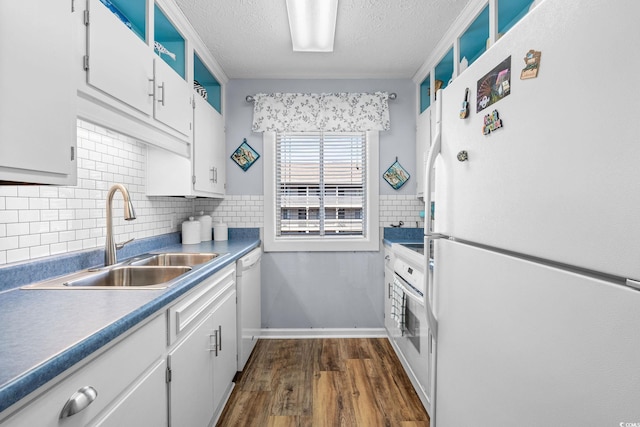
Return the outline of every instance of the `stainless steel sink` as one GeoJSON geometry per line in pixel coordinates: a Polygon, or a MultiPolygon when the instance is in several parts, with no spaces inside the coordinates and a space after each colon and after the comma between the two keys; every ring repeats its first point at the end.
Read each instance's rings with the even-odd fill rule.
{"type": "Polygon", "coordinates": [[[80,278],[63,282],[63,286],[76,287],[154,287],[160,286],[191,270],[191,268],[187,266],[155,267],[147,266],[121,266],[102,271],[80,278]]]}
{"type": "Polygon", "coordinates": [[[135,266],[194,266],[205,263],[219,256],[219,253],[164,253],[152,255],[148,257],[133,260],[128,264],[135,266]]]}
{"type": "Polygon", "coordinates": [[[169,252],[163,253],[142,255],[122,263],[98,269],[90,269],[22,287],[22,289],[164,289],[171,285],[173,280],[193,269],[192,267],[205,263],[225,254],[215,253],[192,253],[169,252]]]}
{"type": "Polygon", "coordinates": [[[133,289],[163,289],[171,285],[171,281],[192,269],[188,266],[116,266],[98,270],[88,270],[22,287],[22,289],[133,289]]]}

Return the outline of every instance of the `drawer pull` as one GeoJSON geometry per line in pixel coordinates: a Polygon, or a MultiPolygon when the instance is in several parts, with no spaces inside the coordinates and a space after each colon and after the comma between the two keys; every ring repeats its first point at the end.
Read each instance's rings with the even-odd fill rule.
{"type": "Polygon", "coordinates": [[[83,387],[73,394],[65,404],[60,415],[60,419],[66,418],[74,415],[83,410],[91,404],[96,398],[98,393],[91,385],[83,387]]]}

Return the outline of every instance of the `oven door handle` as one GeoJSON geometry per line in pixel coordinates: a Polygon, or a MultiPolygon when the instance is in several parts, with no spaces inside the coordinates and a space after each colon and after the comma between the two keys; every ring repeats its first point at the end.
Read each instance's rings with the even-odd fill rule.
{"type": "Polygon", "coordinates": [[[412,299],[422,306],[426,305],[425,304],[425,300],[419,298],[415,293],[411,291],[409,286],[401,276],[396,273],[394,276],[394,283],[398,285],[402,290],[404,294],[412,299]]]}

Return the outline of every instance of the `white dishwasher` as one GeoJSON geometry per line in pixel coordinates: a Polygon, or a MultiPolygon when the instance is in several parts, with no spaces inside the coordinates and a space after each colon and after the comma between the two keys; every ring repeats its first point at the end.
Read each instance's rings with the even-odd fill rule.
{"type": "Polygon", "coordinates": [[[238,361],[237,370],[242,371],[260,335],[261,329],[261,271],[260,267],[262,250],[260,246],[238,260],[236,265],[237,279],[237,329],[238,361]]]}

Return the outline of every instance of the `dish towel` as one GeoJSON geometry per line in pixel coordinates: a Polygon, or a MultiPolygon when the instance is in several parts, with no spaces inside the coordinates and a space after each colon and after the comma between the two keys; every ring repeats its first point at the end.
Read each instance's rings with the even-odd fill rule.
{"type": "Polygon", "coordinates": [[[402,288],[401,288],[394,279],[392,298],[391,305],[391,318],[395,323],[398,329],[404,332],[406,301],[406,296],[402,288]]]}

